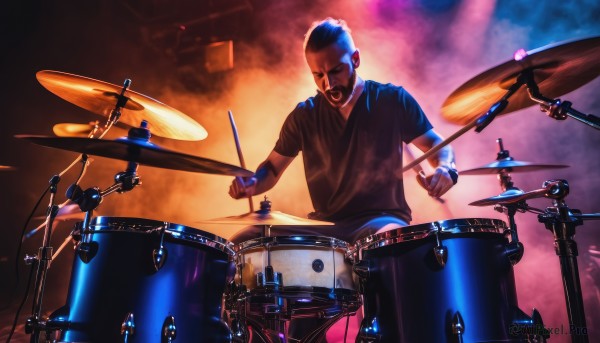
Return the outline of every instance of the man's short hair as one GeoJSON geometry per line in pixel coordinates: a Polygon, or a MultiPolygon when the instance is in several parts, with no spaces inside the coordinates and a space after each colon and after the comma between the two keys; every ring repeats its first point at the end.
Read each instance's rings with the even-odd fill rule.
{"type": "Polygon", "coordinates": [[[316,52],[326,47],[339,41],[343,38],[346,38],[352,49],[354,45],[351,36],[351,31],[344,20],[340,19],[334,19],[329,17],[321,21],[314,22],[305,35],[304,48],[305,52],[309,51],[316,52]]]}

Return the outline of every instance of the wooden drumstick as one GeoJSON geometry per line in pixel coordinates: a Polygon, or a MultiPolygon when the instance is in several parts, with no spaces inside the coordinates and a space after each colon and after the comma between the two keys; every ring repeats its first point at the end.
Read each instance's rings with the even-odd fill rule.
{"type": "MultiPolygon", "coordinates": [[[[242,152],[236,127],[232,112],[231,110],[228,110],[229,117],[232,128],[238,156],[240,161],[240,167],[246,169],[246,167],[242,152]]],[[[251,195],[248,195],[249,204],[250,212],[254,212],[252,197],[251,195]]]]}

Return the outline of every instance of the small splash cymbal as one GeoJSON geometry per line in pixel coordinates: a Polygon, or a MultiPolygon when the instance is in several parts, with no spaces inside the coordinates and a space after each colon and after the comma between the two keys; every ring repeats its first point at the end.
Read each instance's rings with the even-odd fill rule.
{"type": "Polygon", "coordinates": [[[543,188],[525,192],[517,188],[511,188],[499,195],[476,201],[468,204],[472,206],[488,206],[500,204],[501,205],[506,205],[516,203],[530,199],[546,197],[546,198],[561,199],[569,194],[569,186],[567,181],[558,179],[559,180],[549,180],[544,182],[543,188]]]}
{"type": "Polygon", "coordinates": [[[570,167],[567,165],[535,163],[515,160],[510,157],[505,159],[499,160],[493,162],[476,168],[460,171],[460,175],[479,175],[496,174],[502,170],[506,170],[510,172],[526,172],[542,170],[564,168],[570,167]]]}

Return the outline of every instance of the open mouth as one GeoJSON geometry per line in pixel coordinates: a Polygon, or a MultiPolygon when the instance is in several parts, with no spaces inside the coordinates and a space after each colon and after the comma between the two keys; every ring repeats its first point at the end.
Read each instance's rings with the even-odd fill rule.
{"type": "Polygon", "coordinates": [[[335,89],[327,92],[328,96],[329,94],[330,99],[336,102],[337,102],[341,101],[343,96],[343,92],[339,90],[335,90],[335,89]]]}

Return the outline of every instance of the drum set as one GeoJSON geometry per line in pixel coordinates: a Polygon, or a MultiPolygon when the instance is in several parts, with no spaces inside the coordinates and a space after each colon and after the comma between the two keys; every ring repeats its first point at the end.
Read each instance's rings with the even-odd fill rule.
{"type": "MultiPolygon", "coordinates": [[[[150,142],[151,133],[169,139],[200,140],[207,136],[204,128],[184,114],[156,100],[130,90],[130,79],[121,86],[71,74],[48,70],[37,72],[37,79],[49,91],[78,106],[107,118],[105,125],[58,124],[55,137],[20,135],[16,137],[39,145],[81,153],[68,169],[82,162],[80,177],[67,189],[67,198],[85,215],[68,237],[76,242],[66,304],[46,316],[41,306],[49,264],[56,255],[50,245],[53,222],[63,214],[54,199],[63,172],[50,178],[50,197],[42,244],[37,255],[26,259],[36,267],[33,310],[24,327],[33,341],[88,342],[323,342],[328,329],[342,318],[352,316],[362,308],[363,318],[355,342],[544,342],[549,336],[538,311],[526,315],[518,306],[513,267],[523,256],[523,244],[519,242],[515,213],[527,211],[537,214],[539,219],[554,235],[556,252],[560,260],[570,325],[582,330],[572,334],[572,342],[588,342],[578,271],[575,228],[586,220],[600,218],[600,214],[584,214],[567,206],[568,182],[564,180],[547,180],[541,189],[525,192],[514,186],[510,173],[568,167],[563,165],[517,161],[505,150],[501,138],[496,161],[480,167],[461,171],[462,175],[497,174],[503,193],[470,203],[474,206],[491,206],[507,215],[508,221],[482,218],[449,219],[404,227],[372,235],[353,243],[331,237],[310,235],[277,235],[272,226],[323,226],[331,223],[301,218],[273,210],[266,197],[259,209],[239,216],[211,219],[209,223],[261,227],[261,236],[237,243],[199,229],[168,222],[140,218],[94,216],[94,211],[109,194],[130,192],[141,183],[137,165],[200,173],[247,177],[253,173],[240,167],[163,148],[150,142]],[[103,190],[94,187],[83,190],[78,184],[88,165],[88,155],[107,157],[128,162],[126,170],[116,173],[113,185],[103,190]],[[114,140],[102,139],[117,122],[132,126],[127,136],[114,140]],[[543,197],[552,199],[552,206],[542,210],[528,206],[526,200],[543,197]],[[288,328],[303,321],[306,329],[301,337],[290,337],[288,328]]],[[[538,103],[553,119],[572,117],[599,130],[600,119],[574,110],[571,103],[552,98],[582,86],[600,74],[600,36],[520,53],[515,59],[478,75],[452,93],[442,108],[444,118],[467,126],[403,169],[411,168],[473,127],[480,132],[498,115],[538,103]]]]}

